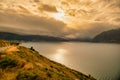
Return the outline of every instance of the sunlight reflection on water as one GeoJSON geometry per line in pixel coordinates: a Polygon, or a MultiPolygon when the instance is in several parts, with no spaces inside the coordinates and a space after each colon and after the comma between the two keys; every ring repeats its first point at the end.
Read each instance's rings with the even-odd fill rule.
{"type": "Polygon", "coordinates": [[[57,49],[55,53],[54,53],[52,58],[57,61],[64,61],[64,57],[67,52],[65,49],[59,48],[61,49],[57,49]]]}

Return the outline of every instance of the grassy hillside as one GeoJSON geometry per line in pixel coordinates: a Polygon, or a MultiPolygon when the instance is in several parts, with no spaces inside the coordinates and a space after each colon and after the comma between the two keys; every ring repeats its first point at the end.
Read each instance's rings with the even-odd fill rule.
{"type": "Polygon", "coordinates": [[[19,46],[12,46],[4,50],[4,52],[0,52],[0,80],[96,80],[90,76],[87,76],[81,73],[74,70],[68,68],[63,65],[60,64],[52,61],[46,58],[41,55],[36,51],[34,49],[30,49],[25,47],[19,46]]]}
{"type": "Polygon", "coordinates": [[[19,43],[14,41],[10,42],[11,41],[1,40],[0,41],[0,47],[4,47],[14,45],[19,45],[19,43]]]}
{"type": "Polygon", "coordinates": [[[12,43],[8,42],[10,41],[0,40],[0,47],[3,47],[12,45],[12,43]]]}

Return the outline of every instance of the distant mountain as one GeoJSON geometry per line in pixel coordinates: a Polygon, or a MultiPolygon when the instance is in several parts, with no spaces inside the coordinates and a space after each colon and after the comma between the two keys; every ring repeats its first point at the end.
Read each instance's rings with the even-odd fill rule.
{"type": "Polygon", "coordinates": [[[120,43],[120,28],[118,29],[116,29],[103,32],[96,36],[93,40],[93,41],[98,42],[107,42],[116,43],[120,43]]]}
{"type": "Polygon", "coordinates": [[[22,35],[13,33],[5,32],[0,32],[0,39],[3,40],[13,40],[26,41],[67,41],[67,40],[62,38],[50,36],[44,35],[22,35]]]}

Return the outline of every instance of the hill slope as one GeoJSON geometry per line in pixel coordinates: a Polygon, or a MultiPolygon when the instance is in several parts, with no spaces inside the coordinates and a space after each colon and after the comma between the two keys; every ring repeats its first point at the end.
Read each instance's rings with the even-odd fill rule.
{"type": "Polygon", "coordinates": [[[63,65],[60,64],[52,61],[46,58],[41,55],[36,51],[32,48],[31,49],[20,46],[12,46],[6,49],[4,50],[6,51],[0,52],[0,80],[96,80],[90,76],[87,76],[81,73],[74,70],[68,68],[63,65]]]}
{"type": "Polygon", "coordinates": [[[98,42],[107,42],[116,43],[120,43],[120,29],[113,29],[115,30],[111,30],[103,32],[95,37],[93,40],[93,41],[98,42]]]}

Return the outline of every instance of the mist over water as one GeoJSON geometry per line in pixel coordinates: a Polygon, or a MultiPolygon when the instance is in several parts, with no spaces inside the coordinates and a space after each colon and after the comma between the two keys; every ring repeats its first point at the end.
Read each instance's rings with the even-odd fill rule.
{"type": "Polygon", "coordinates": [[[95,43],[91,43],[73,42],[58,42],[54,43],[48,42],[27,42],[29,43],[24,43],[20,45],[28,47],[30,48],[32,46],[42,55],[50,59],[63,64],[66,65],[66,66],[81,72],[85,74],[89,75],[89,74],[96,78],[98,80],[119,80],[120,78],[120,62],[119,64],[120,58],[120,45],[118,44],[109,44],[95,43]]]}

